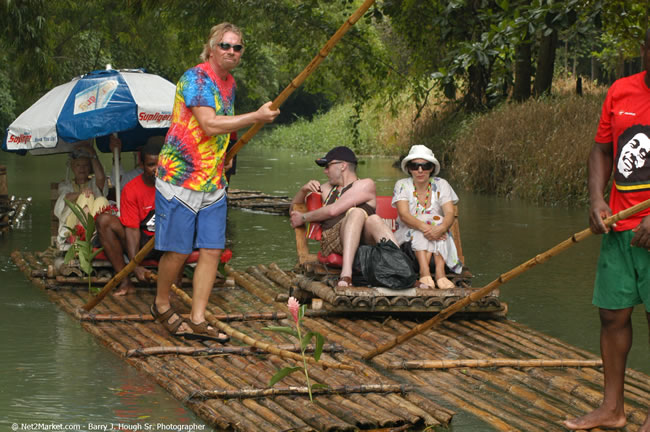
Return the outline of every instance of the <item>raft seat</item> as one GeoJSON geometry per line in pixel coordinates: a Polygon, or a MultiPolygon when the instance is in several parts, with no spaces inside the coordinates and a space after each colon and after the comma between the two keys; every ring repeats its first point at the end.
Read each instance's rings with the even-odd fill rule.
{"type": "MultiPolygon", "coordinates": [[[[377,196],[376,201],[377,205],[376,212],[384,221],[389,228],[394,232],[397,230],[397,219],[398,213],[396,208],[391,206],[392,196],[377,196]]],[[[340,254],[335,253],[325,256],[318,250],[317,257],[318,261],[322,264],[335,267],[342,267],[343,260],[340,254]]],[[[321,224],[316,222],[310,222],[307,231],[307,237],[313,240],[321,241],[322,231],[321,224]]],[[[307,211],[317,210],[315,209],[322,207],[322,203],[321,194],[315,193],[311,193],[306,199],[307,211]]]]}
{"type": "MultiPolygon", "coordinates": [[[[298,254],[298,258],[300,265],[312,261],[314,256],[309,253],[307,239],[320,241],[322,232],[320,223],[310,222],[306,228],[303,226],[295,228],[296,234],[296,246],[298,254]]],[[[392,196],[377,196],[377,213],[391,229],[394,233],[398,228],[397,218],[398,214],[397,209],[391,206],[392,196]]],[[[293,209],[300,211],[310,211],[322,207],[321,195],[317,193],[312,193],[307,196],[304,204],[300,203],[292,205],[293,209]]],[[[462,248],[458,218],[458,207],[454,204],[454,213],[455,219],[450,229],[452,235],[457,249],[458,256],[461,262],[465,262],[462,248]]],[[[342,267],[342,256],[338,254],[331,254],[328,256],[323,256],[320,251],[315,257],[318,262],[327,266],[338,267],[342,267]]]]}

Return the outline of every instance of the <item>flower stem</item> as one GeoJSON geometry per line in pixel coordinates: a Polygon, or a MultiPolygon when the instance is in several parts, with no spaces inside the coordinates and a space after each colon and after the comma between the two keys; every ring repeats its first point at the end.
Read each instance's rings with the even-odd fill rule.
{"type": "Polygon", "coordinates": [[[306,362],[305,353],[303,346],[302,335],[301,336],[300,324],[301,323],[297,322],[296,325],[297,332],[300,345],[303,364],[308,390],[310,400],[313,404],[313,399],[311,390],[311,386],[306,362]]]}

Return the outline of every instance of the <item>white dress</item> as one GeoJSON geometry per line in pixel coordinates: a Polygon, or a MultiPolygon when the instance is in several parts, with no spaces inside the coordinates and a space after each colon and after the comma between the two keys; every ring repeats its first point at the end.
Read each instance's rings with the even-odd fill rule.
{"type": "MultiPolygon", "coordinates": [[[[447,181],[438,177],[431,177],[431,195],[430,206],[422,211],[416,211],[418,204],[413,181],[410,177],[396,181],[391,205],[395,208],[398,201],[407,201],[409,205],[409,212],[420,220],[428,224],[437,225],[443,222],[444,215],[442,206],[448,202],[457,203],[459,198],[447,181]]],[[[462,264],[459,259],[454,241],[451,232],[447,232],[447,238],[443,240],[431,241],[425,238],[421,231],[411,228],[402,222],[398,216],[397,220],[398,226],[395,236],[399,244],[410,241],[414,251],[425,250],[442,256],[448,268],[453,272],[459,274],[462,270],[462,264]]]]}
{"type": "MultiPolygon", "coordinates": [[[[81,188],[72,181],[67,179],[59,183],[58,188],[58,198],[55,204],[54,211],[55,216],[59,219],[59,223],[58,234],[56,240],[57,247],[62,250],[66,249],[70,246],[66,242],[66,238],[70,235],[70,230],[66,228],[66,222],[70,225],[69,221],[73,212],[66,204],[64,200],[66,195],[73,192],[79,192],[81,188]]],[[[91,205],[96,202],[95,207],[90,209],[90,213],[93,215],[102,207],[109,204],[105,197],[109,189],[105,183],[103,190],[99,190],[94,179],[90,179],[89,185],[93,193],[93,199],[89,201],[91,205]]],[[[83,193],[77,200],[77,204],[83,207],[84,203],[83,193]]],[[[89,200],[85,200],[86,205],[89,200]]]]}

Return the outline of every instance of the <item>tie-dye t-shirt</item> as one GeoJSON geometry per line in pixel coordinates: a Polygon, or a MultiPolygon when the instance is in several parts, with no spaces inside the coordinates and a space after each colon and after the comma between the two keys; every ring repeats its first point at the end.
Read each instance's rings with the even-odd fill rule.
{"type": "Polygon", "coordinates": [[[225,188],[227,184],[224,169],[224,158],[229,139],[228,133],[210,137],[202,130],[189,107],[206,106],[214,108],[217,115],[234,115],[235,80],[230,73],[225,81],[218,78],[207,61],[186,71],[177,84],[172,121],[159,157],[157,176],[163,181],[192,190],[207,192],[225,188]]]}

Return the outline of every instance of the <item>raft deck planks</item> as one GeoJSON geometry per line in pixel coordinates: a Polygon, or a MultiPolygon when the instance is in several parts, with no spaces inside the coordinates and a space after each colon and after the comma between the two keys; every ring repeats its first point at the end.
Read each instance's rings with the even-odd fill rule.
{"type": "MultiPolygon", "coordinates": [[[[579,415],[599,406],[603,382],[602,370],[598,368],[548,368],[526,367],[428,369],[400,369],[394,365],[406,360],[511,358],[592,359],[596,356],[512,321],[501,319],[474,320],[460,319],[447,321],[364,364],[359,355],[415,326],[415,322],[403,319],[357,319],[352,314],[306,317],[303,325],[324,335],[327,343],[342,346],[343,352],[323,353],[324,360],[344,362],[359,367],[360,373],[309,366],[310,378],[333,386],[406,385],[410,390],[403,393],[356,393],[315,396],[315,406],[303,395],[280,395],[268,397],[196,400],[188,398],[197,391],[214,390],[263,389],[276,370],[292,363],[271,354],[194,356],[171,354],[151,356],[125,357],[129,349],[160,346],[204,347],[211,345],[171,338],[160,325],[151,321],[83,321],[82,326],[130,364],[154,377],[158,383],[210,424],[218,428],[252,431],[295,430],[354,430],[415,425],[413,429],[448,424],[454,411],[474,414],[497,430],[544,431],[565,430],[559,423],[567,417],[579,415]]],[[[285,304],[271,301],[289,290],[286,285],[297,278],[291,273],[284,274],[274,267],[256,266],[246,272],[232,271],[235,287],[214,288],[209,308],[215,314],[245,314],[251,312],[286,312],[285,304]]],[[[46,255],[14,252],[11,257],[32,281],[46,291],[51,299],[72,315],[89,299],[88,293],[78,285],[62,285],[44,276],[33,278],[34,270],[45,267],[46,255]]],[[[642,424],[650,401],[650,376],[629,369],[626,378],[626,409],[631,430],[642,424]]],[[[147,314],[154,290],[139,288],[137,294],[123,298],[106,298],[93,312],[103,315],[147,314]]],[[[241,320],[229,324],[254,338],[279,345],[295,343],[289,337],[262,329],[268,325],[278,325],[274,320],[241,320]]],[[[295,373],[279,383],[277,387],[304,386],[304,378],[295,373]]],[[[172,303],[178,312],[187,313],[188,308],[176,299],[172,303]]],[[[239,345],[238,341],[232,340],[230,345],[239,345]]]]}

